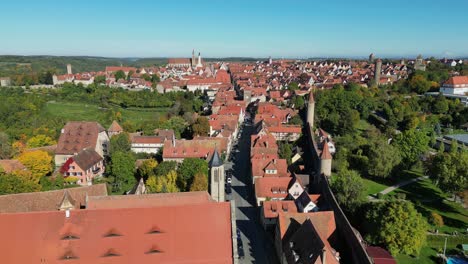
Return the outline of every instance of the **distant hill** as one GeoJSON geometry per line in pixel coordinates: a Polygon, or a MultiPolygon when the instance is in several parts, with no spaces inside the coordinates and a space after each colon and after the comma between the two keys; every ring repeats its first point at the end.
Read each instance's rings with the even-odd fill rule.
{"type": "MultiPolygon", "coordinates": [[[[44,55],[32,56],[0,55],[0,77],[26,73],[36,73],[44,71],[51,70],[58,74],[62,74],[66,73],[66,65],[71,63],[73,72],[103,71],[106,66],[116,66],[120,65],[137,67],[160,66],[167,63],[167,58],[111,58],[103,57],[81,56],[50,56],[44,55]]],[[[266,59],[255,58],[233,57],[231,58],[203,58],[207,61],[230,61],[249,62],[266,59]]]]}

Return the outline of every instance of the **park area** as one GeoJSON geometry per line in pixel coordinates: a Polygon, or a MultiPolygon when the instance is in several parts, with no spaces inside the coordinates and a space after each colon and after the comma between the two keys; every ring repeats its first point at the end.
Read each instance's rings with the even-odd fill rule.
{"type": "Polygon", "coordinates": [[[460,251],[460,244],[468,244],[468,237],[467,233],[468,223],[468,213],[461,203],[455,202],[436,186],[427,178],[422,178],[418,180],[399,187],[385,194],[377,194],[394,185],[407,179],[422,177],[422,173],[417,171],[404,171],[399,179],[391,181],[383,181],[379,182],[369,179],[363,179],[367,189],[367,194],[374,199],[403,199],[411,201],[419,212],[424,216],[429,224],[428,235],[426,244],[421,250],[419,256],[410,256],[399,254],[396,258],[398,263],[406,264],[413,263],[429,264],[430,263],[437,263],[437,254],[443,252],[445,240],[447,237],[447,255],[453,255],[460,251]],[[431,219],[432,212],[441,216],[443,220],[443,226],[435,226],[431,219]]]}

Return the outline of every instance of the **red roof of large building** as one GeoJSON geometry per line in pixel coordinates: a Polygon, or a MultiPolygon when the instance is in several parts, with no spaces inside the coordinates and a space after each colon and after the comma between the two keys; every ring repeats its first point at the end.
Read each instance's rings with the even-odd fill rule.
{"type": "Polygon", "coordinates": [[[465,84],[468,85],[468,76],[454,76],[450,78],[449,78],[445,84],[452,85],[461,85],[465,84]]]}
{"type": "Polygon", "coordinates": [[[230,208],[230,203],[205,202],[201,204],[179,205],[166,205],[144,208],[93,209],[69,211],[69,218],[64,211],[39,212],[29,213],[5,214],[0,215],[0,230],[1,234],[0,243],[3,263],[60,263],[65,260],[74,263],[212,263],[232,263],[232,242],[230,208]]]}
{"type": "Polygon", "coordinates": [[[68,122],[61,131],[60,137],[57,145],[56,154],[61,154],[72,155],[79,152],[85,148],[90,149],[95,149],[97,142],[99,133],[105,131],[105,130],[99,123],[95,122],[68,122]]]}

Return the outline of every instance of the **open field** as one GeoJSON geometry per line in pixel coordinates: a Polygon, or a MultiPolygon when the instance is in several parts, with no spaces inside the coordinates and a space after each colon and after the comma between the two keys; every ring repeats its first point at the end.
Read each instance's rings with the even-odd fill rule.
{"type": "Polygon", "coordinates": [[[156,121],[160,115],[164,114],[168,110],[167,108],[145,109],[141,109],[141,111],[137,108],[126,109],[118,107],[114,107],[111,109],[105,109],[101,108],[96,105],[81,103],[57,102],[48,102],[44,111],[49,115],[62,118],[67,121],[71,120],[80,121],[98,121],[105,127],[109,126],[114,118],[114,113],[121,112],[123,122],[130,121],[135,124],[137,124],[156,121]]]}

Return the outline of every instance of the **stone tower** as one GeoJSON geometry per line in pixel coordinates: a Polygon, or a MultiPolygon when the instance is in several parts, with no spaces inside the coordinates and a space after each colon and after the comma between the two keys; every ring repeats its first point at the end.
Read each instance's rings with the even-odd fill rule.
{"type": "Polygon", "coordinates": [[[196,66],[197,67],[203,67],[201,60],[201,53],[199,53],[198,56],[198,62],[196,66]]]}
{"type": "Polygon", "coordinates": [[[372,52],[369,56],[369,63],[373,63],[375,58],[373,53],[372,52]]]}
{"type": "Polygon", "coordinates": [[[191,63],[192,68],[195,68],[196,65],[195,60],[195,52],[193,48],[192,52],[192,56],[191,63]]]}
{"type": "Polygon", "coordinates": [[[309,95],[309,98],[307,112],[307,121],[312,128],[314,127],[314,118],[315,104],[315,100],[313,95],[313,91],[311,91],[309,95]]]}
{"type": "Polygon", "coordinates": [[[422,55],[419,55],[416,60],[414,65],[414,69],[416,70],[425,71],[426,69],[426,64],[425,66],[424,61],[422,55]]]}
{"type": "Polygon", "coordinates": [[[224,166],[221,158],[217,150],[215,148],[212,158],[210,162],[210,192],[212,199],[218,202],[225,202],[225,181],[224,166]]]}
{"type": "Polygon", "coordinates": [[[71,64],[67,64],[67,74],[71,75],[72,73],[72,68],[71,64]]]}
{"type": "Polygon", "coordinates": [[[380,82],[381,72],[382,66],[382,62],[380,58],[378,59],[377,59],[375,64],[374,79],[376,85],[378,86],[380,82]]]}
{"type": "Polygon", "coordinates": [[[332,156],[329,150],[328,142],[325,140],[323,143],[323,147],[322,152],[320,156],[320,174],[322,174],[329,177],[331,176],[332,158],[332,156]]]}

